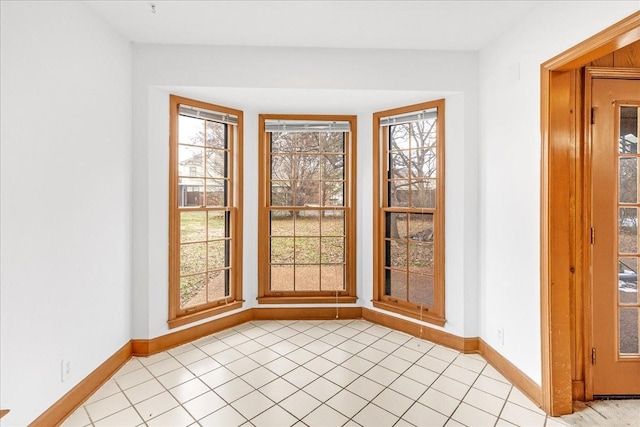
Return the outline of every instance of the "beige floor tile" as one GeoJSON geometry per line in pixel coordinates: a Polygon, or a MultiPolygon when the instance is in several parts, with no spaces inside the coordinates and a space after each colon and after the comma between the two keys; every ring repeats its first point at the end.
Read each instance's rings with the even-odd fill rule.
{"type": "Polygon", "coordinates": [[[200,377],[201,381],[205,383],[209,388],[213,389],[236,378],[236,375],[225,367],[223,366],[203,375],[200,377]]]}
{"type": "Polygon", "coordinates": [[[240,378],[237,378],[214,389],[214,391],[228,403],[231,403],[240,398],[253,391],[252,387],[240,378]]]}
{"type": "Polygon", "coordinates": [[[304,423],[310,427],[341,426],[347,422],[348,418],[325,404],[323,404],[302,420],[304,423]]]}
{"type": "Polygon", "coordinates": [[[351,418],[365,406],[367,405],[367,401],[347,390],[343,390],[337,394],[326,402],[326,404],[340,413],[345,416],[351,418]]]}
{"type": "Polygon", "coordinates": [[[341,366],[338,366],[325,374],[323,377],[336,384],[341,387],[345,387],[355,380],[359,375],[352,371],[341,366]]]}
{"type": "Polygon", "coordinates": [[[457,399],[462,399],[469,389],[469,386],[447,377],[441,376],[433,383],[431,387],[448,395],[457,399]]]}
{"type": "Polygon", "coordinates": [[[364,349],[366,346],[353,340],[347,340],[337,346],[339,348],[352,354],[356,354],[364,349]]]}
{"type": "Polygon", "coordinates": [[[124,391],[125,394],[129,400],[134,405],[149,398],[161,393],[165,391],[165,388],[155,378],[146,382],[130,388],[124,391]]]}
{"type": "Polygon", "coordinates": [[[274,405],[274,402],[269,399],[259,392],[258,391],[254,391],[237,400],[231,404],[239,413],[249,420],[260,414],[274,405]]]}
{"type": "Polygon", "coordinates": [[[494,368],[491,365],[487,364],[483,370],[482,373],[484,375],[502,382],[505,383],[510,384],[508,380],[494,368]]]}
{"type": "Polygon", "coordinates": [[[244,357],[230,363],[226,365],[226,368],[233,372],[237,376],[241,376],[259,367],[260,365],[249,357],[244,357]]]}
{"type": "Polygon", "coordinates": [[[277,375],[265,368],[261,366],[258,368],[243,375],[241,378],[254,388],[257,389],[274,380],[277,378],[277,375]]]}
{"type": "Polygon", "coordinates": [[[417,365],[413,365],[403,373],[403,375],[413,380],[423,384],[427,386],[431,386],[436,379],[438,378],[438,374],[430,370],[417,365]]]}
{"type": "Polygon", "coordinates": [[[520,425],[530,427],[543,427],[545,422],[545,416],[507,401],[500,415],[501,418],[516,425],[520,425]]]}
{"type": "Polygon", "coordinates": [[[135,405],[137,411],[142,417],[145,422],[160,415],[179,405],[179,404],[169,392],[164,392],[135,405]]]}
{"type": "Polygon", "coordinates": [[[389,387],[391,389],[413,400],[417,399],[427,390],[428,386],[421,383],[413,380],[405,376],[401,376],[393,382],[389,387]]]}
{"type": "MultiPolygon", "coordinates": [[[[252,425],[256,427],[279,427],[293,425],[298,425],[294,417],[279,406],[274,406],[251,420],[252,425]]],[[[301,427],[305,424],[299,423],[301,427]]]]}
{"type": "Polygon", "coordinates": [[[455,365],[450,365],[442,374],[448,377],[468,385],[472,385],[480,374],[469,370],[455,365]]]}
{"type": "Polygon", "coordinates": [[[104,384],[94,393],[88,398],[84,405],[92,403],[117,393],[121,392],[120,388],[117,384],[114,379],[110,379],[104,384]]]}
{"type": "Polygon", "coordinates": [[[411,368],[412,363],[398,357],[394,355],[389,355],[377,364],[397,373],[401,374],[406,371],[410,366],[411,368]]]}
{"type": "Polygon", "coordinates": [[[436,358],[450,363],[457,358],[460,354],[459,352],[442,347],[442,346],[437,345],[428,351],[428,354],[436,358]]]}
{"type": "Polygon", "coordinates": [[[185,367],[190,370],[193,374],[199,376],[209,372],[222,366],[216,361],[210,357],[208,357],[195,362],[190,364],[185,367]]]}
{"type": "Polygon", "coordinates": [[[384,358],[388,356],[388,353],[383,352],[372,347],[368,347],[363,350],[357,354],[360,357],[370,361],[370,362],[377,363],[384,359],[384,358]]]}
{"type": "Polygon", "coordinates": [[[540,414],[545,415],[544,411],[530,400],[527,396],[523,394],[520,390],[515,387],[513,387],[510,394],[509,393],[508,401],[540,414]]]}
{"type": "Polygon", "coordinates": [[[302,388],[318,378],[318,375],[312,372],[304,367],[301,366],[283,375],[283,379],[284,379],[298,388],[302,388]]]}
{"type": "Polygon", "coordinates": [[[316,340],[308,335],[307,335],[303,333],[300,333],[296,335],[287,339],[289,342],[299,347],[303,347],[308,344],[316,340]]]}
{"type": "Polygon", "coordinates": [[[136,426],[143,423],[142,419],[133,407],[129,407],[121,411],[94,423],[94,427],[113,427],[132,426],[136,426]]]}
{"type": "Polygon", "coordinates": [[[461,403],[454,413],[451,418],[467,426],[480,427],[490,427],[494,426],[497,420],[497,417],[490,414],[465,403],[461,403]]]}
{"type": "Polygon", "coordinates": [[[169,426],[174,427],[184,427],[192,425],[195,421],[183,407],[177,407],[157,417],[147,421],[147,426],[152,427],[165,427],[169,426]]]}
{"type": "Polygon", "coordinates": [[[134,359],[132,359],[128,362],[131,362],[131,360],[137,360],[142,364],[145,366],[154,365],[152,364],[160,362],[171,357],[171,355],[165,351],[160,352],[148,357],[137,357],[134,359]]]}
{"type": "Polygon", "coordinates": [[[382,385],[386,387],[389,385],[399,377],[399,374],[393,371],[383,367],[377,364],[364,374],[365,377],[382,385]]]}
{"type": "Polygon", "coordinates": [[[195,378],[191,380],[181,384],[169,390],[176,400],[182,404],[188,401],[209,391],[210,390],[199,378],[195,378]]]}
{"type": "Polygon", "coordinates": [[[336,347],[322,354],[322,357],[336,364],[340,364],[349,359],[353,356],[352,354],[336,347]]]}
{"type": "Polygon", "coordinates": [[[389,388],[387,388],[380,393],[372,402],[376,405],[387,410],[400,418],[413,404],[415,401],[389,388]]]}
{"type": "Polygon", "coordinates": [[[417,362],[416,360],[416,365],[426,368],[437,373],[441,373],[449,366],[449,362],[446,362],[442,360],[429,355],[430,354],[426,354],[421,357],[417,362]]]}
{"type": "Polygon", "coordinates": [[[125,374],[114,378],[117,384],[123,389],[127,389],[150,380],[154,377],[147,369],[143,368],[125,374]]]}
{"type": "Polygon", "coordinates": [[[204,352],[198,348],[194,348],[178,355],[174,355],[175,359],[185,366],[198,361],[209,356],[204,352]]]}
{"type": "Polygon", "coordinates": [[[169,389],[195,378],[195,375],[185,367],[181,367],[177,369],[157,377],[158,381],[166,388],[169,389]]]}
{"type": "Polygon", "coordinates": [[[466,403],[484,411],[488,412],[493,415],[498,416],[502,410],[505,403],[504,400],[492,395],[474,388],[471,388],[462,401],[466,402],[466,403]]]}
{"type": "Polygon", "coordinates": [[[156,378],[162,375],[177,369],[182,368],[182,365],[175,359],[172,357],[147,366],[147,368],[156,378]]]}
{"type": "Polygon", "coordinates": [[[374,335],[370,334],[365,331],[352,337],[352,341],[353,340],[360,343],[365,345],[366,346],[370,345],[379,339],[374,335]]]}
{"type": "Polygon", "coordinates": [[[315,354],[303,348],[299,348],[286,355],[286,358],[300,365],[302,365],[317,357],[315,354]]]}
{"type": "Polygon", "coordinates": [[[473,387],[498,397],[506,400],[510,393],[512,387],[510,384],[506,384],[502,382],[486,376],[480,375],[473,385],[473,387]]]}
{"type": "Polygon", "coordinates": [[[175,357],[178,355],[189,351],[195,348],[195,346],[191,343],[186,343],[170,349],[166,352],[175,357]]]}
{"type": "Polygon", "coordinates": [[[448,417],[450,417],[456,409],[460,403],[460,401],[437,390],[430,388],[418,399],[418,402],[448,417]]]}
{"type": "Polygon", "coordinates": [[[361,375],[370,369],[375,365],[374,363],[355,355],[341,364],[341,366],[348,369],[361,375]]]}
{"type": "Polygon", "coordinates": [[[477,373],[481,373],[487,364],[484,360],[480,360],[474,357],[465,354],[461,354],[453,361],[453,365],[459,366],[477,373]]]}
{"type": "Polygon", "coordinates": [[[366,400],[370,401],[375,398],[378,394],[384,390],[384,386],[373,381],[365,377],[359,377],[354,381],[346,387],[346,389],[359,396],[366,400]]]}
{"type": "Polygon", "coordinates": [[[422,357],[424,354],[414,350],[406,347],[400,347],[391,354],[409,362],[414,363],[422,357]]]}
{"type": "Polygon", "coordinates": [[[412,337],[410,340],[403,344],[404,347],[410,348],[423,354],[429,351],[434,345],[433,343],[423,339],[416,337],[412,337]]]}
{"type": "Polygon", "coordinates": [[[284,357],[281,357],[264,365],[268,369],[280,376],[282,376],[291,371],[299,366],[299,365],[292,361],[284,357]]]}
{"type": "Polygon", "coordinates": [[[227,405],[228,404],[213,391],[209,391],[183,404],[184,408],[189,412],[194,419],[199,420],[214,412],[227,405]]]}
{"type": "Polygon", "coordinates": [[[287,411],[299,419],[303,418],[322,404],[323,403],[303,391],[298,391],[280,402],[279,405],[287,411]]]}
{"type": "Polygon", "coordinates": [[[404,414],[402,418],[414,426],[426,426],[433,427],[444,426],[448,419],[449,418],[440,413],[435,411],[434,410],[419,403],[414,403],[414,405],[404,414]]]}
{"type": "Polygon", "coordinates": [[[341,387],[326,379],[322,377],[320,377],[302,389],[310,395],[322,402],[325,402],[336,394],[341,390],[341,387]]]}
{"type": "Polygon", "coordinates": [[[132,406],[123,393],[118,393],[87,405],[85,407],[92,421],[95,422],[106,417],[122,410],[130,406],[132,406]]]}
{"type": "Polygon", "coordinates": [[[232,407],[227,405],[197,422],[203,427],[239,426],[244,424],[247,420],[232,407]]]}
{"type": "Polygon", "coordinates": [[[373,404],[369,404],[353,417],[353,420],[362,426],[391,427],[398,421],[398,417],[383,409],[373,404]]]}
{"type": "Polygon", "coordinates": [[[379,340],[371,344],[371,348],[374,348],[388,355],[392,353],[401,347],[401,345],[390,341],[388,341],[385,339],[379,339],[379,340]]]}

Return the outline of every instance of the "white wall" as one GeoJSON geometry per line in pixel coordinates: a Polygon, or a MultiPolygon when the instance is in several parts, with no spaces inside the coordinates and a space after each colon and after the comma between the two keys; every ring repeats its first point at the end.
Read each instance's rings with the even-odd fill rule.
{"type": "Polygon", "coordinates": [[[12,410],[0,423],[4,426],[23,426],[32,421],[128,341],[131,333],[130,261],[131,253],[131,48],[129,43],[112,32],[80,2],[2,2],[1,7],[1,213],[1,262],[0,407],[12,410]],[[72,373],[68,381],[61,383],[61,361],[64,357],[72,361],[72,373]]]}
{"type": "Polygon", "coordinates": [[[135,45],[133,90],[134,122],[134,153],[133,338],[150,338],[168,333],[167,316],[168,95],[172,93],[245,110],[244,241],[244,288],[245,308],[256,306],[257,284],[257,156],[257,114],[262,113],[358,114],[358,254],[357,269],[358,305],[371,308],[372,288],[372,165],[371,114],[375,111],[446,97],[446,182],[447,214],[446,227],[447,238],[446,259],[447,323],[444,329],[458,335],[475,336],[479,333],[477,312],[477,138],[477,54],[470,52],[447,52],[340,49],[253,48],[196,46],[135,45]]]}
{"type": "Polygon", "coordinates": [[[540,65],[546,61],[638,10],[639,1],[616,2],[612,1],[582,2],[569,1],[565,2],[543,2],[492,45],[481,52],[479,65],[480,85],[480,270],[481,286],[480,311],[481,337],[535,381],[541,382],[540,309],[540,155],[541,151],[540,122],[540,65]],[[504,329],[504,345],[497,337],[498,329],[504,329]]]}

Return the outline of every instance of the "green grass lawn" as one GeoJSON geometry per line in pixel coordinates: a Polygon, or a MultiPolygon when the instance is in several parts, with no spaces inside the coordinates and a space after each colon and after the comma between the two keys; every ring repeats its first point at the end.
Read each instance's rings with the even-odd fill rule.
{"type": "MultiPolygon", "coordinates": [[[[342,289],[344,285],[344,216],[342,212],[329,212],[324,217],[315,212],[307,212],[296,217],[287,215],[272,217],[270,247],[272,264],[281,266],[272,281],[276,281],[275,287],[283,287],[291,291],[295,280],[297,290],[329,290],[342,289]],[[292,264],[301,265],[294,273],[292,264]],[[290,275],[287,268],[291,268],[290,275]]],[[[225,241],[225,212],[181,212],[180,241],[181,306],[186,307],[206,302],[208,293],[210,301],[213,295],[217,298],[224,297],[224,291],[220,292],[219,283],[224,276],[221,269],[227,268],[229,262],[226,258],[225,243],[230,247],[231,243],[225,241]]]]}

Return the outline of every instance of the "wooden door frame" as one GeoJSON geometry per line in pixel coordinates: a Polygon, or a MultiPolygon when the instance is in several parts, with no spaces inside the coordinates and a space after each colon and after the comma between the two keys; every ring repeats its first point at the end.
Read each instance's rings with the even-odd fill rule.
{"type": "Polygon", "coordinates": [[[541,129],[542,143],[541,166],[541,304],[542,396],[542,407],[549,414],[555,416],[571,413],[573,397],[589,399],[590,380],[587,374],[585,329],[584,318],[589,325],[589,306],[583,301],[585,279],[590,275],[584,238],[589,226],[584,208],[585,204],[584,177],[590,165],[584,127],[582,67],[593,61],[632,43],[640,40],[640,12],[637,12],[541,65],[541,129]],[[573,379],[577,370],[583,382],[574,384],[573,379]]]}

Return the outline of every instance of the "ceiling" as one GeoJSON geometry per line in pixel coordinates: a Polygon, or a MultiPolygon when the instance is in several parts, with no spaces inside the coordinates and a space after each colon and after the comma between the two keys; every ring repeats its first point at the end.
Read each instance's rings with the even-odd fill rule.
{"type": "Polygon", "coordinates": [[[85,1],[88,7],[103,18],[110,26],[134,43],[185,44],[244,46],[278,46],[301,47],[460,50],[477,51],[486,46],[533,8],[540,1],[328,1],[294,0],[284,1],[179,1],[147,0],[143,1],[85,1]]]}

